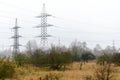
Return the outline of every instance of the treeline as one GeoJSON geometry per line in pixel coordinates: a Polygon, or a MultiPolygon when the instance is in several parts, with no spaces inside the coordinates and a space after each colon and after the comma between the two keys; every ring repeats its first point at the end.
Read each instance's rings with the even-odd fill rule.
{"type": "Polygon", "coordinates": [[[14,56],[14,59],[16,63],[20,66],[21,66],[25,64],[32,64],[39,67],[47,67],[53,70],[58,70],[65,69],[65,67],[66,65],[71,63],[74,62],[83,62],[83,63],[87,62],[91,60],[97,60],[102,59],[101,57],[105,55],[107,55],[107,57],[110,57],[111,55],[111,62],[112,62],[118,65],[120,64],[119,56],[119,52],[115,51],[114,50],[114,54],[112,49],[107,49],[109,48],[102,50],[101,50],[99,45],[97,45],[96,49],[95,47],[95,51],[92,50],[87,47],[87,43],[85,42],[80,42],[76,41],[72,42],[69,48],[67,48],[64,46],[53,46],[52,44],[51,48],[44,50],[39,48],[39,49],[36,48],[35,41],[34,43],[30,41],[29,41],[27,45],[27,50],[23,53],[19,53],[14,56]],[[102,53],[99,55],[97,55],[100,51],[102,53]],[[96,50],[96,54],[95,52],[96,50]],[[99,49],[99,52],[98,51],[99,49]]]}
{"type": "Polygon", "coordinates": [[[98,63],[104,64],[106,62],[112,63],[117,66],[120,66],[120,53],[107,54],[105,52],[104,54],[100,56],[96,59],[98,63]]]}
{"type": "Polygon", "coordinates": [[[85,51],[82,53],[77,54],[79,53],[73,53],[72,50],[68,49],[64,49],[64,51],[61,47],[57,47],[53,46],[55,47],[51,47],[51,49],[47,50],[38,49],[33,51],[27,51],[24,55],[23,53],[17,54],[14,56],[14,59],[19,66],[21,66],[25,64],[32,64],[38,67],[48,67],[53,70],[58,70],[65,69],[67,64],[69,64],[76,61],[83,61],[84,63],[90,61],[88,60],[92,60],[96,58],[95,57],[92,53],[88,51],[85,51]],[[80,54],[82,55],[79,55],[80,54]]]}
{"type": "Polygon", "coordinates": [[[94,74],[95,74],[94,78],[90,76],[86,76],[86,80],[109,80],[113,79],[113,74],[114,70],[113,65],[120,66],[120,53],[112,53],[114,54],[108,53],[104,53],[104,52],[99,56],[95,56],[90,50],[81,48],[81,50],[77,51],[74,47],[70,48],[67,49],[67,48],[52,46],[49,50],[45,50],[39,49],[32,51],[28,51],[24,53],[26,54],[16,54],[14,58],[15,63],[16,62],[18,66],[22,66],[26,64],[31,64],[35,66],[40,67],[46,68],[50,70],[66,70],[68,65],[69,64],[75,62],[79,62],[80,64],[80,66],[78,66],[81,71],[84,64],[90,62],[88,61],[94,60],[95,63],[96,61],[96,66],[94,74]]]}
{"type": "Polygon", "coordinates": [[[51,48],[45,50],[38,48],[34,47],[36,46],[32,44],[31,43],[30,41],[27,45],[27,50],[21,53],[17,53],[12,57],[14,58],[0,58],[0,79],[3,79],[11,77],[15,74],[15,70],[16,66],[18,67],[26,65],[30,65],[28,64],[42,68],[46,68],[50,70],[66,70],[68,65],[74,62],[79,62],[80,64],[80,71],[82,68],[83,63],[86,63],[92,60],[96,61],[97,65],[98,63],[100,67],[97,70],[96,68],[96,72],[95,72],[98,79],[99,80],[111,80],[107,78],[111,78],[108,76],[111,76],[111,65],[115,65],[120,66],[120,53],[115,51],[114,52],[108,49],[109,50],[100,50],[99,48],[99,52],[101,52],[101,55],[94,55],[97,54],[98,49],[96,49],[96,53],[95,53],[90,49],[87,46],[85,42],[80,42],[74,41],[69,48],[67,48],[64,46],[53,46],[52,44],[51,48]]]}

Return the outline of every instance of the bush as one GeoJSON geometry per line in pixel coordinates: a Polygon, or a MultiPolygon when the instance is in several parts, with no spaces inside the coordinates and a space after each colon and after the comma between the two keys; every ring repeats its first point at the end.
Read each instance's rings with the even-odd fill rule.
{"type": "Polygon", "coordinates": [[[95,75],[97,80],[111,80],[113,76],[112,73],[113,75],[114,68],[112,66],[112,56],[108,55],[109,54],[105,54],[103,55],[98,58],[98,62],[96,63],[98,63],[97,67],[95,71],[95,75]]]}
{"type": "Polygon", "coordinates": [[[18,66],[22,66],[26,63],[28,63],[28,61],[29,61],[27,56],[24,54],[16,54],[14,57],[14,59],[16,63],[18,66]]]}
{"type": "Polygon", "coordinates": [[[33,52],[34,53],[30,55],[30,59],[29,59],[31,63],[32,64],[38,67],[47,67],[53,70],[56,70],[65,69],[65,65],[71,63],[72,62],[71,58],[72,60],[71,55],[72,54],[68,51],[66,51],[62,52],[64,51],[59,51],[55,48],[53,48],[48,51],[37,50],[33,52]]]}
{"type": "Polygon", "coordinates": [[[61,80],[59,79],[63,76],[61,74],[51,73],[47,74],[46,73],[45,77],[41,78],[43,77],[38,78],[41,80],[61,80]]]}
{"type": "Polygon", "coordinates": [[[30,63],[38,67],[44,67],[48,65],[48,54],[47,54],[41,50],[36,50],[36,52],[35,50],[31,56],[30,54],[30,63]]]}
{"type": "Polygon", "coordinates": [[[15,64],[11,61],[9,60],[11,59],[5,59],[7,58],[3,59],[0,59],[0,79],[4,80],[6,78],[12,78],[14,76],[15,70],[15,64]]]}
{"type": "Polygon", "coordinates": [[[65,65],[71,63],[72,62],[71,55],[69,51],[59,53],[59,52],[56,51],[58,50],[53,50],[50,52],[49,59],[49,65],[51,69],[55,70],[59,70],[63,68],[64,69],[65,69],[65,65]]]}
{"type": "Polygon", "coordinates": [[[95,56],[90,52],[87,51],[85,52],[81,55],[81,60],[85,62],[83,63],[88,62],[88,60],[92,60],[95,59],[95,56]]]}
{"type": "Polygon", "coordinates": [[[112,55],[108,54],[105,54],[97,58],[97,63],[103,65],[106,63],[112,63],[112,55]]]}
{"type": "Polygon", "coordinates": [[[120,53],[114,53],[112,58],[112,62],[117,65],[120,66],[120,53]]]}

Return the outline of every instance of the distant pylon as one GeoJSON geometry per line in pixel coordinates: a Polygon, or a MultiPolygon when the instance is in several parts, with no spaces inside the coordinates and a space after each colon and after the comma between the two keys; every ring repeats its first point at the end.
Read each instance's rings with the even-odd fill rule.
{"type": "Polygon", "coordinates": [[[115,41],[113,39],[113,47],[112,45],[113,49],[113,53],[117,52],[116,51],[115,45],[115,41]]]}
{"type": "Polygon", "coordinates": [[[45,4],[43,4],[43,8],[40,16],[37,16],[37,18],[41,18],[41,24],[36,27],[37,28],[41,28],[41,33],[38,37],[42,38],[41,39],[41,47],[45,47],[43,48],[47,47],[47,38],[52,36],[50,35],[48,35],[47,31],[47,27],[54,26],[52,25],[47,23],[47,17],[49,16],[53,16],[51,15],[46,13],[45,6],[45,4]]]}
{"type": "Polygon", "coordinates": [[[16,17],[15,23],[15,27],[11,28],[14,29],[14,36],[10,37],[14,39],[13,48],[13,55],[11,56],[13,56],[18,53],[19,53],[19,46],[21,46],[19,43],[19,39],[21,36],[19,34],[18,29],[22,27],[19,27],[17,22],[17,18],[16,17]]]}

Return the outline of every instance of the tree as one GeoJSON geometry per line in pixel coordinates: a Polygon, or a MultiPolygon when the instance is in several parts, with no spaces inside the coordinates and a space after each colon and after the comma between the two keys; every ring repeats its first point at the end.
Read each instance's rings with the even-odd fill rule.
{"type": "Polygon", "coordinates": [[[80,57],[82,53],[83,54],[85,51],[89,51],[89,47],[88,49],[87,44],[86,42],[80,42],[76,40],[73,42],[72,41],[70,48],[72,56],[73,61],[80,61],[80,57]]]}
{"type": "Polygon", "coordinates": [[[102,54],[102,49],[100,45],[98,44],[97,44],[94,49],[93,52],[94,55],[97,56],[101,56],[102,54]]]}
{"type": "Polygon", "coordinates": [[[28,41],[27,45],[26,43],[27,54],[30,55],[34,52],[33,51],[37,50],[38,48],[37,49],[37,44],[35,40],[31,40],[33,41],[28,41]]]}
{"type": "Polygon", "coordinates": [[[49,64],[50,68],[54,70],[58,70],[62,69],[63,65],[65,68],[65,64],[67,64],[71,63],[71,55],[69,51],[63,52],[58,52],[55,47],[52,47],[51,51],[50,49],[49,60],[49,64]]]}
{"type": "Polygon", "coordinates": [[[114,76],[112,75],[114,68],[113,70],[112,64],[112,60],[110,59],[112,59],[110,55],[105,54],[101,56],[98,58],[98,60],[97,64],[98,64],[96,69],[95,70],[95,75],[97,80],[112,80],[110,79],[114,76]]]}
{"type": "Polygon", "coordinates": [[[90,52],[87,51],[85,52],[81,55],[81,60],[85,62],[83,63],[88,62],[88,60],[92,60],[95,59],[95,56],[90,52]]]}

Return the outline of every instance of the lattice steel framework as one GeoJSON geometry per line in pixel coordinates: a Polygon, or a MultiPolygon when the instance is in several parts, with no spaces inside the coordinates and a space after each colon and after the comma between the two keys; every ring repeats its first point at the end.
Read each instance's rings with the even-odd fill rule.
{"type": "Polygon", "coordinates": [[[52,16],[52,15],[46,13],[45,6],[45,4],[43,4],[43,7],[42,12],[40,16],[37,16],[37,18],[41,18],[41,24],[36,27],[37,28],[41,28],[41,33],[38,37],[42,38],[41,39],[41,47],[46,47],[47,45],[47,38],[52,36],[50,35],[48,35],[47,31],[47,27],[54,26],[52,25],[47,23],[47,17],[52,16]]]}
{"type": "Polygon", "coordinates": [[[19,46],[21,46],[19,43],[19,39],[21,36],[19,34],[18,29],[22,27],[19,27],[17,22],[17,18],[16,17],[15,23],[15,27],[11,28],[14,29],[14,36],[10,37],[14,39],[14,42],[12,46],[13,46],[13,56],[18,53],[19,53],[19,46]]]}

